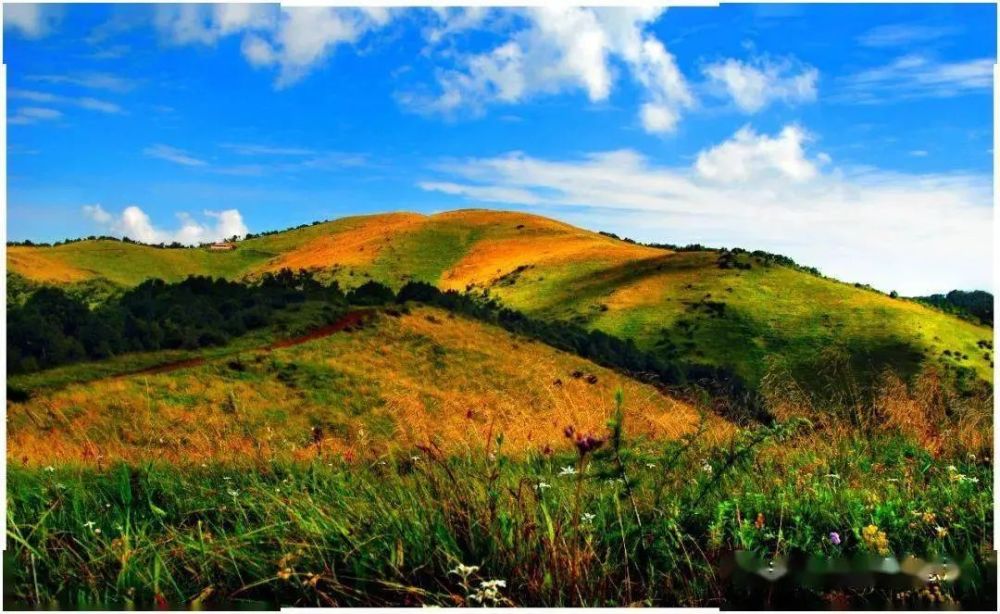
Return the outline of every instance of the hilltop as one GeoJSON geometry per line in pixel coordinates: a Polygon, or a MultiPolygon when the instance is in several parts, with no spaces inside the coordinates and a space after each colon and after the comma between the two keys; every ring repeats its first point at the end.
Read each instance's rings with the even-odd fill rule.
{"type": "Polygon", "coordinates": [[[98,282],[130,287],[152,276],[173,282],[195,274],[247,280],[285,267],[310,269],[349,288],[373,279],[397,289],[409,280],[427,281],[444,289],[469,290],[494,296],[504,304],[535,317],[568,320],[636,341],[640,347],[696,364],[727,369],[755,385],[776,373],[800,379],[836,378],[835,371],[874,374],[887,366],[910,378],[930,363],[984,381],[992,381],[992,330],[912,301],[820,276],[782,258],[760,252],[666,249],[640,245],[535,215],[487,210],[463,210],[431,215],[400,213],[351,217],[248,238],[231,251],[215,252],[204,248],[170,249],[108,240],[80,241],[52,247],[8,247],[8,269],[34,283],[71,285],[98,282]]]}

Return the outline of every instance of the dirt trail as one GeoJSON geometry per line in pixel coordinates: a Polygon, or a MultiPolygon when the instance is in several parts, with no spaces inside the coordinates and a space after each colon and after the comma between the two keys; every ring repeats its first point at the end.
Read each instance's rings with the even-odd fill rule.
{"type": "Polygon", "coordinates": [[[322,338],[361,324],[372,316],[375,312],[367,309],[350,311],[334,322],[300,336],[279,340],[266,345],[241,350],[208,358],[202,357],[191,358],[158,364],[138,370],[111,376],[114,378],[167,373],[186,368],[194,367],[235,354],[244,352],[267,351],[291,347],[322,338]]]}

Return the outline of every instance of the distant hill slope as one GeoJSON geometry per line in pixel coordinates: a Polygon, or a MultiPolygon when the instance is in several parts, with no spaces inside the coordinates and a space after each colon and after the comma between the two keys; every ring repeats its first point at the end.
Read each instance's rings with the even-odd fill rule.
{"type": "Polygon", "coordinates": [[[175,281],[194,273],[241,279],[283,267],[316,269],[350,287],[372,278],[397,288],[410,279],[428,281],[444,288],[485,290],[510,306],[538,317],[569,319],[636,341],[640,346],[693,362],[729,368],[751,382],[759,382],[770,372],[786,372],[806,380],[825,370],[875,374],[887,365],[909,376],[928,363],[967,368],[982,380],[992,381],[992,330],[917,303],[810,274],[765,255],[725,254],[715,250],[677,252],[633,244],[538,216],[520,213],[482,210],[463,210],[428,216],[406,213],[352,217],[245,240],[232,252],[211,252],[206,249],[171,250],[109,241],[85,241],[53,247],[9,247],[8,269],[37,282],[71,283],[100,277],[127,286],[152,276],[175,281]]]}
{"type": "MultiPolygon", "coordinates": [[[[631,435],[670,439],[696,430],[700,416],[690,405],[580,358],[484,324],[422,306],[398,317],[383,314],[359,330],[342,332],[295,346],[268,351],[250,350],[167,373],[149,373],[93,381],[35,395],[27,403],[8,404],[8,457],[29,464],[164,460],[183,463],[266,458],[310,458],[328,452],[366,458],[392,450],[408,453],[418,445],[435,443],[451,451],[481,448],[503,433],[505,450],[517,452],[566,448],[563,429],[571,424],[582,430],[603,433],[614,408],[614,391],[623,389],[626,426],[631,435]]],[[[708,435],[721,436],[732,431],[725,420],[707,415],[708,435]]]]}

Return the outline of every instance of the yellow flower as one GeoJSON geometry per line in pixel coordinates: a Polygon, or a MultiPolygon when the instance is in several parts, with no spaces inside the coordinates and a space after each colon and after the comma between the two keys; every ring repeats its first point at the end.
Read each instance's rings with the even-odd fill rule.
{"type": "Polygon", "coordinates": [[[890,552],[887,536],[885,532],[880,530],[877,526],[870,524],[862,529],[862,539],[866,546],[877,553],[881,556],[888,556],[890,552]]]}
{"type": "Polygon", "coordinates": [[[939,539],[942,539],[948,536],[948,529],[940,526],[935,527],[936,534],[939,539]]]}
{"type": "Polygon", "coordinates": [[[922,517],[923,521],[928,524],[934,524],[936,521],[936,515],[932,512],[923,512],[922,517]]]}

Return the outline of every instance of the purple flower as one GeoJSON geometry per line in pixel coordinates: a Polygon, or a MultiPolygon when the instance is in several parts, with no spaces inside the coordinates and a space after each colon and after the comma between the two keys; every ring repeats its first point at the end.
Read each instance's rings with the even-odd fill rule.
{"type": "Polygon", "coordinates": [[[835,546],[841,545],[841,539],[839,533],[835,532],[829,532],[829,538],[830,542],[835,546]]]}

